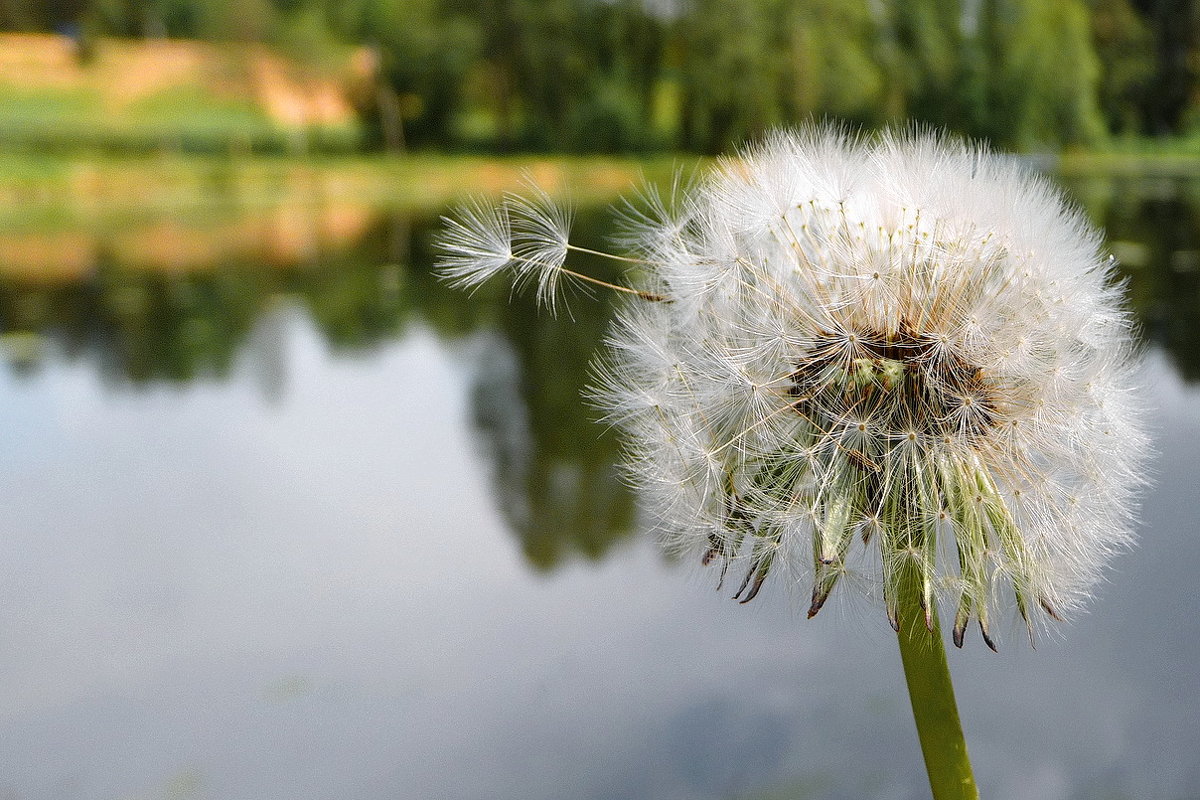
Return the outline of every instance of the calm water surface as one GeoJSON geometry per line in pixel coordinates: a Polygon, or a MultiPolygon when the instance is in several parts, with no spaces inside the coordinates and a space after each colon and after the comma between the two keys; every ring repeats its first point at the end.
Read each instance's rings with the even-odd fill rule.
{"type": "MultiPolygon", "coordinates": [[[[611,314],[603,303],[574,302],[575,321],[550,319],[496,287],[465,299],[428,276],[430,222],[349,205],[138,218],[119,225],[0,230],[0,449],[0,514],[0,799],[212,798],[216,799],[915,798],[927,793],[894,640],[881,611],[848,601],[805,621],[805,588],[770,582],[757,602],[744,607],[713,591],[710,576],[663,558],[639,531],[633,501],[615,473],[616,446],[579,399],[588,360],[611,314]]],[[[1119,558],[1092,611],[1032,650],[1014,621],[994,655],[975,636],[950,658],[977,773],[987,798],[1200,798],[1200,538],[1196,534],[1200,448],[1200,183],[1095,179],[1069,188],[1110,231],[1148,340],[1144,379],[1152,391],[1157,452],[1138,550],[1119,558]]]]}

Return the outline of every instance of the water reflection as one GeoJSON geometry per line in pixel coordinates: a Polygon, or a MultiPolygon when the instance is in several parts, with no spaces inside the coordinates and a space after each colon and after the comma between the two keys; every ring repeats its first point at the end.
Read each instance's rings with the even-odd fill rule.
{"type": "MultiPolygon", "coordinates": [[[[93,361],[112,383],[188,382],[203,378],[227,378],[238,353],[251,342],[251,331],[280,295],[297,297],[304,303],[330,343],[343,348],[364,348],[397,338],[414,303],[404,295],[407,264],[389,261],[381,242],[392,230],[376,221],[314,248],[297,247],[296,237],[275,238],[260,249],[229,251],[225,227],[200,228],[177,237],[187,250],[184,259],[170,264],[122,259],[122,248],[109,246],[106,237],[90,240],[86,268],[75,275],[44,269],[39,259],[24,262],[10,256],[0,282],[0,318],[5,336],[45,338],[57,347],[39,349],[36,353],[93,361]],[[194,261],[198,253],[208,253],[212,261],[194,261]],[[202,232],[216,240],[211,247],[202,232]]],[[[37,366],[25,357],[23,368],[37,366]]],[[[136,239],[138,235],[114,233],[136,239]]]]}
{"type": "Polygon", "coordinates": [[[504,315],[500,327],[502,338],[495,340],[477,375],[472,394],[475,421],[487,441],[494,463],[497,491],[507,523],[521,541],[525,557],[539,570],[557,565],[565,552],[575,551],[593,559],[602,556],[613,541],[631,533],[634,508],[633,496],[618,474],[616,435],[589,421],[591,416],[579,401],[587,381],[588,363],[609,322],[608,305],[581,303],[570,320],[537,315],[529,303],[522,303],[521,312],[504,315]]]}
{"type": "MultiPolygon", "coordinates": [[[[335,210],[336,225],[314,208],[280,234],[271,213],[127,222],[112,230],[0,232],[0,348],[11,369],[0,385],[6,413],[4,478],[9,555],[0,565],[6,604],[0,627],[11,646],[0,658],[0,797],[281,797],[905,798],[922,792],[918,754],[887,627],[849,613],[803,623],[781,585],[756,608],[741,608],[668,567],[634,531],[633,502],[614,470],[618,446],[580,400],[590,357],[612,314],[607,303],[574,302],[573,319],[548,317],[497,285],[465,298],[429,275],[431,218],[398,218],[374,209],[335,210]],[[179,237],[181,257],[146,243],[179,237]]],[[[996,656],[977,648],[953,657],[981,781],[994,798],[1191,797],[1200,784],[1192,759],[1196,666],[1194,502],[1200,416],[1196,251],[1200,246],[1200,184],[1106,180],[1073,183],[1072,191],[1110,230],[1153,352],[1150,371],[1167,437],[1143,543],[1103,593],[1095,613],[1035,654],[1015,645],[996,656]]],[[[594,239],[603,219],[584,213],[581,233],[594,239]]]]}
{"type": "MultiPolygon", "coordinates": [[[[35,373],[42,359],[86,360],[96,365],[108,384],[140,387],[160,382],[185,383],[204,379],[227,380],[241,359],[252,365],[265,396],[278,400],[287,385],[282,316],[273,312],[286,302],[301,304],[330,347],[344,353],[369,352],[402,336],[409,322],[418,321],[449,341],[475,337],[487,343],[475,378],[473,416],[494,463],[498,503],[531,564],[542,570],[555,566],[569,552],[595,558],[631,531],[633,501],[617,472],[617,440],[594,422],[580,400],[591,355],[608,324],[612,308],[606,302],[576,302],[568,319],[539,313],[531,302],[512,302],[501,286],[468,297],[441,284],[431,275],[428,242],[436,220],[356,215],[337,208],[332,219],[310,212],[311,231],[295,224],[264,239],[229,240],[231,230],[263,230],[261,223],[215,224],[201,219],[191,229],[177,221],[168,226],[183,255],[171,261],[162,223],[75,240],[81,252],[68,270],[53,270],[32,234],[22,234],[20,247],[0,245],[10,258],[0,282],[0,313],[10,366],[18,373],[35,373]],[[112,246],[112,242],[158,242],[158,248],[112,246]]],[[[583,231],[598,215],[584,216],[583,231]]],[[[60,240],[55,232],[44,236],[47,243],[60,240]]]]}
{"type": "MultiPolygon", "coordinates": [[[[44,359],[91,362],[113,387],[228,379],[240,356],[254,367],[262,393],[277,401],[286,390],[286,349],[279,307],[301,304],[331,349],[364,354],[402,337],[410,324],[420,323],[448,342],[475,338],[483,344],[475,360],[471,414],[492,461],[498,504],[531,566],[548,570],[570,552],[596,558],[633,529],[633,501],[617,474],[618,445],[580,401],[589,362],[613,312],[607,298],[573,303],[570,316],[552,317],[496,285],[467,297],[440,284],[430,275],[430,240],[436,217],[404,218],[345,203],[331,206],[299,207],[142,221],[99,231],[0,232],[0,331],[10,369],[19,374],[34,374],[44,359]]],[[[1129,277],[1132,301],[1148,338],[1165,350],[1187,381],[1200,377],[1200,181],[1107,179],[1076,180],[1067,187],[1105,227],[1129,277]]],[[[603,211],[582,213],[578,231],[584,239],[599,240],[606,218],[603,211]]],[[[608,266],[599,261],[588,267],[602,276],[608,266]]]]}
{"type": "Polygon", "coordinates": [[[1084,206],[1091,217],[1106,229],[1109,244],[1129,278],[1130,297],[1147,339],[1165,350],[1186,381],[1200,380],[1200,263],[1200,181],[1193,179],[1094,178],[1071,181],[1066,187],[1084,206]]]}
{"type": "MultiPolygon", "coordinates": [[[[486,290],[467,300],[430,279],[428,242],[435,215],[415,219],[388,215],[376,208],[344,204],[312,208],[293,205],[267,210],[227,209],[224,214],[135,221],[94,230],[0,230],[0,328],[11,362],[27,370],[51,350],[27,345],[40,337],[54,340],[61,356],[93,360],[114,383],[182,382],[227,376],[237,354],[254,340],[250,333],[280,295],[299,298],[331,345],[348,350],[372,348],[400,337],[410,319],[420,320],[448,340],[491,329],[513,348],[524,372],[522,402],[549,404],[540,412],[560,410],[582,382],[578,380],[610,313],[603,301],[574,304],[575,324],[541,318],[527,303],[510,304],[507,293],[486,290]],[[539,350],[539,334],[560,343],[539,350]]],[[[1200,380],[1200,338],[1193,335],[1200,323],[1200,181],[1183,179],[1092,178],[1069,181],[1068,189],[1108,232],[1110,243],[1129,278],[1132,301],[1149,340],[1163,347],[1188,381],[1200,380]]],[[[583,214],[583,236],[601,227],[601,211],[583,214]]]]}

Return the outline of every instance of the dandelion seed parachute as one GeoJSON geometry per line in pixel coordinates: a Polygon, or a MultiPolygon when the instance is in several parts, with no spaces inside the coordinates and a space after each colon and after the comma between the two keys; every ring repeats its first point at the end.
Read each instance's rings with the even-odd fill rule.
{"type": "Polygon", "coordinates": [[[502,205],[493,206],[477,200],[461,206],[457,217],[447,218],[443,236],[439,243],[441,250],[440,272],[451,284],[464,288],[473,288],[504,271],[510,271],[515,284],[536,283],[538,301],[554,309],[559,278],[563,275],[568,248],[569,213],[556,205],[543,190],[531,186],[532,199],[510,194],[502,205]]]}
{"type": "MultiPolygon", "coordinates": [[[[811,617],[849,573],[879,588],[894,627],[900,575],[916,573],[927,621],[938,603],[954,608],[953,638],[961,646],[968,622],[976,619],[990,647],[992,623],[1005,607],[1014,607],[1032,630],[1039,608],[1053,618],[1081,607],[1113,554],[1131,542],[1132,513],[1146,447],[1133,374],[1131,323],[1097,232],[1049,185],[1006,158],[930,134],[887,134],[863,140],[827,126],[775,134],[668,202],[654,200],[651,214],[632,215],[622,240],[644,264],[640,297],[626,301],[598,368],[595,400],[627,436],[629,471],[670,546],[737,572],[741,601],[752,600],[769,575],[781,570],[812,587],[811,617]]],[[[507,211],[470,210],[450,227],[444,245],[447,275],[469,285],[498,272],[500,253],[533,253],[517,266],[517,280],[534,273],[549,290],[568,250],[561,217],[530,225],[541,206],[511,203],[533,241],[512,243],[507,211]]]]}

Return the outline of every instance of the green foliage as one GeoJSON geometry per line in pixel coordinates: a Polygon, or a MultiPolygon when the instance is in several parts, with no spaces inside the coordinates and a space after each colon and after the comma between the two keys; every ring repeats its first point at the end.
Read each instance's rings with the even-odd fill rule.
{"type": "Polygon", "coordinates": [[[992,79],[984,89],[986,107],[975,121],[978,133],[1001,143],[1024,147],[1096,142],[1106,136],[1098,104],[1099,64],[1091,44],[1087,10],[1079,0],[982,0],[976,36],[981,44],[980,53],[992,79]]]}
{"type": "Polygon", "coordinates": [[[267,42],[314,63],[343,63],[350,47],[365,45],[377,56],[379,84],[362,90],[357,100],[376,145],[613,152],[679,147],[708,152],[726,149],[774,126],[827,115],[869,126],[912,119],[1024,149],[1097,144],[1113,134],[1187,134],[1200,129],[1200,0],[682,0],[667,4],[644,0],[69,0],[0,0],[0,30],[79,30],[89,35],[160,36],[267,42]]]}
{"type": "Polygon", "coordinates": [[[678,36],[683,54],[682,138],[686,147],[714,152],[761,133],[771,126],[817,115],[832,115],[868,124],[880,122],[885,83],[883,71],[874,51],[875,25],[866,0],[753,0],[735,5],[721,0],[694,0],[679,21],[678,36]]]}
{"type": "Polygon", "coordinates": [[[1184,128],[1197,129],[1200,100],[1200,0],[1140,0],[1137,6],[1151,28],[1155,59],[1154,76],[1140,100],[1146,132],[1158,134],[1179,131],[1184,128]]]}
{"type": "Polygon", "coordinates": [[[359,146],[360,131],[354,126],[331,126],[311,131],[286,130],[279,127],[254,104],[242,98],[214,96],[190,85],[156,93],[131,103],[118,114],[107,113],[96,94],[81,90],[50,93],[31,93],[0,85],[0,139],[8,148],[27,151],[66,152],[79,150],[135,153],[161,150],[192,153],[228,153],[232,150],[271,153],[293,152],[302,147],[323,152],[350,152],[359,146]]]}
{"type": "Polygon", "coordinates": [[[869,124],[881,122],[886,80],[883,67],[877,56],[876,25],[867,0],[812,0],[806,3],[790,3],[785,9],[784,19],[788,60],[782,79],[784,108],[791,119],[815,115],[828,114],[869,124]]]}
{"type": "Polygon", "coordinates": [[[579,0],[488,0],[464,5],[458,12],[477,29],[481,48],[472,102],[485,109],[495,121],[495,137],[503,148],[557,149],[580,152],[611,152],[644,149],[654,144],[651,121],[654,95],[660,79],[666,27],[635,0],[584,3],[579,0]]]}
{"type": "Polygon", "coordinates": [[[748,0],[738,3],[728,3],[721,0],[692,0],[679,22],[679,36],[682,59],[681,77],[683,96],[681,112],[681,134],[684,147],[711,152],[718,151],[741,139],[759,134],[778,121],[778,87],[781,77],[780,51],[774,39],[779,30],[773,0],[748,0]]]}
{"type": "Polygon", "coordinates": [[[1101,65],[1099,100],[1109,128],[1115,133],[1139,132],[1141,125],[1138,100],[1148,88],[1155,72],[1153,43],[1149,27],[1126,0],[1092,0],[1091,7],[1093,43],[1101,65]]]}
{"type": "MultiPolygon", "coordinates": [[[[444,142],[450,137],[453,121],[459,111],[469,71],[479,56],[479,31],[477,26],[441,0],[349,0],[344,3],[326,3],[325,18],[331,30],[344,41],[364,43],[376,51],[384,85],[398,98],[400,119],[405,138],[418,142],[444,142]]],[[[377,97],[369,105],[374,115],[384,112],[377,97]]]]}
{"type": "Polygon", "coordinates": [[[890,119],[912,118],[961,130],[968,126],[964,110],[964,83],[982,74],[980,54],[962,32],[963,9],[959,0],[913,0],[909,2],[889,2],[880,37],[880,51],[890,77],[886,108],[890,119]]]}
{"type": "Polygon", "coordinates": [[[76,0],[77,18],[73,20],[94,33],[124,36],[195,38],[215,40],[260,41],[270,38],[280,20],[272,0],[76,0]]]}

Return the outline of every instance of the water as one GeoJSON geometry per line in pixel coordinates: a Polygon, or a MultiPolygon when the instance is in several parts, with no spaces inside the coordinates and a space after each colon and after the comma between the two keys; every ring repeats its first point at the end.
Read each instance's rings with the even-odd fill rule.
{"type": "MultiPolygon", "coordinates": [[[[77,798],[911,798],[927,793],[894,640],[881,611],[847,601],[805,621],[804,588],[773,582],[747,607],[713,591],[711,576],[665,559],[639,532],[633,501],[613,470],[618,447],[580,400],[588,359],[612,312],[604,303],[574,302],[574,320],[549,318],[497,287],[465,299],[428,277],[430,221],[350,205],[263,217],[245,209],[129,220],[117,225],[0,231],[0,378],[3,556],[0,560],[0,798],[62,800],[77,798]]],[[[1200,183],[1095,179],[1069,188],[1110,231],[1148,340],[1145,380],[1152,388],[1157,455],[1138,550],[1121,557],[1090,612],[1032,651],[1015,623],[1002,630],[1001,654],[987,652],[975,633],[950,659],[978,776],[987,798],[1200,798],[1200,600],[1195,589],[1200,547],[1195,532],[1200,432],[1200,183]]]]}

